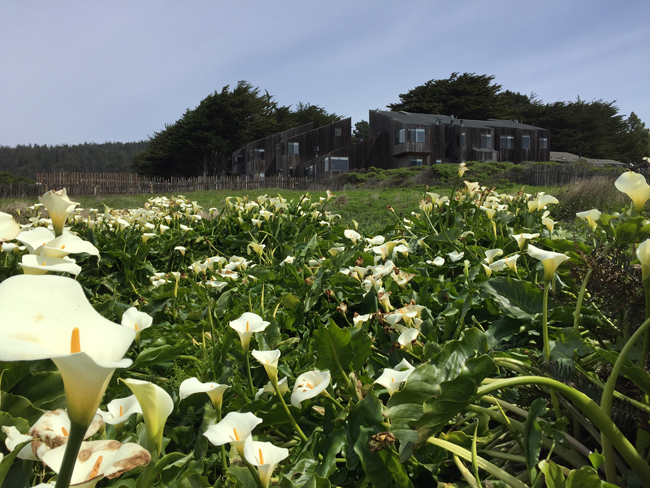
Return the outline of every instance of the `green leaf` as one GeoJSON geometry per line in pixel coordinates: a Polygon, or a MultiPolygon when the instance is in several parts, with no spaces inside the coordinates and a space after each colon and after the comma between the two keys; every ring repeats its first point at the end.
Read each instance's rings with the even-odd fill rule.
{"type": "Polygon", "coordinates": [[[445,229],[439,234],[432,234],[425,238],[425,243],[433,247],[438,247],[440,243],[452,243],[459,238],[463,231],[461,228],[455,227],[445,229]]]}
{"type": "Polygon", "coordinates": [[[552,461],[546,461],[544,460],[539,463],[539,468],[544,475],[547,488],[565,488],[565,478],[560,467],[552,461]]]}
{"type": "MultiPolygon", "coordinates": [[[[7,427],[13,426],[17,428],[23,434],[27,433],[30,428],[30,423],[23,418],[19,417],[15,418],[8,414],[4,412],[0,412],[0,426],[7,427]]],[[[0,429],[0,442],[4,442],[6,438],[6,435],[4,431],[0,429]]]]}
{"type": "Polygon", "coordinates": [[[327,326],[321,325],[313,334],[316,339],[317,351],[317,357],[316,368],[323,370],[327,369],[338,382],[347,384],[347,374],[350,370],[349,367],[353,360],[352,350],[350,346],[351,334],[349,329],[340,329],[332,319],[327,326]]]}
{"type": "Polygon", "coordinates": [[[572,470],[566,480],[565,488],[592,488],[601,486],[601,481],[596,471],[592,467],[586,466],[580,469],[576,469],[572,470]]]}
{"type": "Polygon", "coordinates": [[[187,341],[180,341],[179,343],[173,346],[168,344],[161,346],[144,349],[137,357],[134,361],[130,369],[137,369],[172,360],[176,358],[187,346],[189,342],[187,341]]]}
{"type": "Polygon", "coordinates": [[[63,405],[65,405],[65,393],[61,376],[58,371],[47,371],[34,374],[26,377],[14,388],[13,393],[30,399],[34,407],[51,409],[52,403],[63,398],[63,405]]]}
{"type": "Polygon", "coordinates": [[[332,483],[326,478],[321,477],[315,473],[303,486],[303,488],[330,488],[332,483]]]}
{"type": "Polygon", "coordinates": [[[5,456],[0,463],[0,486],[2,486],[9,471],[15,459],[20,452],[24,447],[32,442],[31,438],[30,440],[24,442],[17,445],[10,453],[5,456]]]}
{"type": "MultiPolygon", "coordinates": [[[[0,393],[0,403],[2,406],[2,411],[15,418],[23,418],[29,422],[32,426],[44,413],[44,411],[33,406],[31,402],[27,398],[20,396],[7,393],[0,393]]],[[[1,436],[4,433],[0,433],[1,436]]]]}
{"type": "Polygon", "coordinates": [[[527,467],[532,485],[537,477],[537,472],[536,468],[541,450],[542,444],[542,429],[537,420],[538,417],[546,412],[546,400],[542,398],[537,398],[532,404],[530,408],[529,413],[524,426],[524,450],[527,467]]]}
{"type": "MultiPolygon", "coordinates": [[[[526,319],[533,315],[543,313],[543,292],[535,285],[527,281],[513,279],[500,276],[486,281],[482,286],[485,291],[490,294],[499,305],[502,310],[515,318],[526,319]]],[[[549,301],[549,310],[553,308],[554,304],[549,301]]]]}
{"type": "Polygon", "coordinates": [[[295,295],[289,293],[289,294],[284,295],[281,304],[285,307],[292,310],[294,309],[301,304],[301,300],[295,295]]]}
{"type": "Polygon", "coordinates": [[[346,453],[346,465],[351,471],[355,469],[359,462],[359,457],[354,448],[357,439],[362,426],[375,427],[378,433],[381,429],[383,420],[383,405],[377,398],[373,390],[370,390],[364,399],[356,405],[349,415],[346,425],[347,446],[346,453]]]}
{"type": "Polygon", "coordinates": [[[359,430],[359,434],[354,445],[354,451],[359,456],[365,472],[370,480],[373,487],[380,488],[387,488],[398,487],[409,488],[413,485],[404,466],[400,464],[396,456],[391,452],[392,448],[388,448],[375,452],[371,452],[368,447],[368,443],[373,435],[378,433],[380,429],[371,427],[361,426],[359,430]]]}

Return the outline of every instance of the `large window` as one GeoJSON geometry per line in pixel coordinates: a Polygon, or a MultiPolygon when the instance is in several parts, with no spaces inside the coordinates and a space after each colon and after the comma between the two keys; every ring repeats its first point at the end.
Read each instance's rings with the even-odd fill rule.
{"type": "Polygon", "coordinates": [[[540,138],[539,141],[539,145],[540,149],[547,149],[548,147],[548,139],[546,138],[540,138]]]}
{"type": "Polygon", "coordinates": [[[407,141],[409,142],[424,143],[425,141],[425,129],[408,129],[407,132],[407,141]]]}
{"type": "Polygon", "coordinates": [[[331,157],[331,167],[332,171],[338,171],[345,172],[349,171],[349,161],[347,157],[331,157]]]}
{"type": "Polygon", "coordinates": [[[341,136],[342,134],[342,129],[340,128],[335,128],[335,136],[341,136]]]}
{"type": "Polygon", "coordinates": [[[530,137],[531,136],[526,135],[522,136],[522,149],[530,149],[530,137]]]}
{"type": "Polygon", "coordinates": [[[461,138],[461,147],[464,148],[466,147],[466,134],[464,133],[462,133],[461,138]]]}
{"type": "Polygon", "coordinates": [[[480,148],[483,149],[491,149],[492,147],[492,135],[490,134],[481,134],[480,139],[480,148]]]}
{"type": "Polygon", "coordinates": [[[263,149],[257,149],[253,150],[253,159],[256,160],[264,160],[265,158],[265,150],[263,149]]]}
{"type": "Polygon", "coordinates": [[[402,129],[395,132],[395,144],[401,144],[405,142],[406,142],[406,133],[405,129],[402,129]]]}
{"type": "Polygon", "coordinates": [[[514,136],[500,136],[500,148],[501,150],[508,149],[514,149],[514,136]]]}
{"type": "Polygon", "coordinates": [[[410,161],[410,166],[422,166],[423,164],[423,160],[419,158],[411,158],[410,161]]]}
{"type": "Polygon", "coordinates": [[[299,143],[295,142],[291,142],[287,144],[287,150],[288,154],[299,154],[299,143]]]}

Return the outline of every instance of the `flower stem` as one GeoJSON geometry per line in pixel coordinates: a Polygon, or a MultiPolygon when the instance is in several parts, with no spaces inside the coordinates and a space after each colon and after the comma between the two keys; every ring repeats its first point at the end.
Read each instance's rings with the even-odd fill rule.
{"type": "Polygon", "coordinates": [[[273,381],[272,379],[272,383],[276,393],[279,398],[288,417],[296,432],[302,441],[306,442],[308,439],[302,431],[293,417],[290,412],[279,389],[277,380],[273,381]]]}
{"type": "Polygon", "coordinates": [[[248,379],[249,387],[251,395],[255,396],[255,388],[253,384],[251,373],[250,365],[250,361],[248,353],[248,349],[247,348],[244,352],[246,362],[246,366],[248,379]]]}
{"type": "MultiPolygon", "coordinates": [[[[543,297],[543,353],[545,362],[550,362],[550,350],[548,330],[548,297],[550,285],[550,281],[545,281],[543,297]]],[[[557,397],[557,393],[552,389],[550,393],[555,414],[558,420],[562,417],[559,404],[559,401],[557,397]]]]}
{"type": "Polygon", "coordinates": [[[75,422],[71,422],[71,426],[69,435],[60,471],[57,477],[56,488],[68,488],[70,483],[82,441],[88,427],[75,422]]]}
{"type": "Polygon", "coordinates": [[[336,406],[342,410],[344,409],[344,408],[341,403],[340,403],[332,396],[325,390],[321,393],[325,398],[326,398],[336,405],[336,406]]]}
{"type": "MultiPolygon", "coordinates": [[[[221,446],[222,466],[222,470],[223,468],[222,474],[225,475],[225,473],[228,467],[228,462],[227,462],[225,445],[222,444],[221,446]]],[[[218,422],[221,422],[222,418],[221,404],[217,405],[215,405],[215,410],[216,408],[217,414],[218,422]]]]}

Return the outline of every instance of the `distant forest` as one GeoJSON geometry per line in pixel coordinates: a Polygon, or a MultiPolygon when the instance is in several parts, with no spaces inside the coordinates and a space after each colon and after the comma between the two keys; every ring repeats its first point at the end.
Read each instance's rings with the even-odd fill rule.
{"type": "Polygon", "coordinates": [[[132,161],[135,154],[145,150],[150,142],[147,141],[125,143],[109,142],[100,144],[92,143],[87,143],[76,145],[49,146],[45,145],[19,145],[15,147],[0,146],[0,170],[17,176],[35,179],[37,173],[64,172],[106,172],[117,173],[132,172],[132,161]]]}

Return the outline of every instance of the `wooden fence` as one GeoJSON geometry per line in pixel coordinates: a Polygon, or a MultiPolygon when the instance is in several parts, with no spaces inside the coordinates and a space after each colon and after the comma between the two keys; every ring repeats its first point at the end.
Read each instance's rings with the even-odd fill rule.
{"type": "Polygon", "coordinates": [[[278,189],[283,190],[323,190],[331,188],[326,182],[319,182],[309,178],[295,178],[276,176],[261,179],[245,177],[208,177],[180,178],[144,177],[137,174],[103,173],[54,173],[44,174],[38,173],[35,184],[22,184],[0,185],[0,198],[34,198],[49,190],[66,188],[69,195],[80,196],[93,196],[127,194],[157,194],[215,190],[227,190],[231,191],[244,190],[278,189]]]}
{"type": "MultiPolygon", "coordinates": [[[[19,198],[32,200],[48,190],[66,188],[69,194],[76,196],[123,194],[157,194],[215,190],[227,190],[231,191],[272,189],[287,190],[340,190],[330,181],[320,182],[307,177],[297,178],[274,176],[259,179],[240,176],[230,177],[163,178],[159,177],[144,177],[137,174],[103,173],[51,173],[47,174],[37,174],[37,184],[25,184],[17,183],[0,186],[0,198],[19,198]]],[[[598,172],[591,168],[577,165],[558,166],[528,165],[508,171],[507,177],[514,182],[532,186],[558,186],[567,185],[578,180],[601,175],[605,175],[614,179],[626,169],[619,167],[607,167],[598,172]]],[[[646,168],[638,171],[648,178],[650,173],[646,168]]]]}

